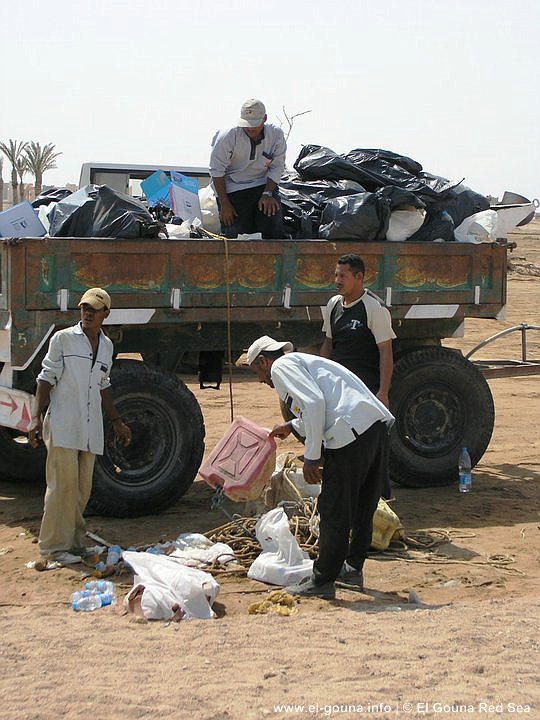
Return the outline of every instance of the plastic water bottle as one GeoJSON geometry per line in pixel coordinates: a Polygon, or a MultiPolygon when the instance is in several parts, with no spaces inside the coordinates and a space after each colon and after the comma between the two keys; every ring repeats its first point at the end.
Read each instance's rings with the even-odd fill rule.
{"type": "Polygon", "coordinates": [[[96,593],[106,593],[115,592],[115,587],[113,582],[105,580],[90,580],[85,583],[85,589],[91,592],[96,593]]]}
{"type": "Polygon", "coordinates": [[[459,476],[459,493],[466,493],[470,492],[472,480],[471,473],[471,460],[467,448],[465,447],[461,449],[458,462],[459,476]]]}
{"type": "Polygon", "coordinates": [[[71,606],[74,611],[87,611],[85,612],[96,610],[102,606],[102,601],[100,595],[87,590],[74,592],[71,597],[71,606]]]}
{"type": "Polygon", "coordinates": [[[118,563],[122,556],[122,549],[117,545],[111,545],[109,548],[106,561],[106,566],[113,566],[118,563]]]}

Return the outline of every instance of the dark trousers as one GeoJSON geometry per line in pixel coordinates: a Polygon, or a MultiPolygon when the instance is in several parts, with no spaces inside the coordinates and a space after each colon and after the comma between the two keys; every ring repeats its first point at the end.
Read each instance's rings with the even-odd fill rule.
{"type": "Polygon", "coordinates": [[[235,238],[240,234],[255,233],[260,232],[263,239],[282,239],[284,235],[282,209],[277,192],[274,197],[279,204],[279,212],[273,216],[267,216],[258,209],[258,202],[265,188],[265,185],[229,193],[228,197],[236,212],[237,216],[233,224],[222,228],[226,237],[235,238]]]}
{"type": "Polygon", "coordinates": [[[335,450],[326,449],[322,478],[322,489],[318,501],[320,519],[319,554],[314,563],[314,578],[316,585],[336,580],[345,560],[358,570],[362,569],[372,539],[373,517],[380,497],[386,469],[386,459],[387,425],[379,420],[345,447],[335,450]]]}

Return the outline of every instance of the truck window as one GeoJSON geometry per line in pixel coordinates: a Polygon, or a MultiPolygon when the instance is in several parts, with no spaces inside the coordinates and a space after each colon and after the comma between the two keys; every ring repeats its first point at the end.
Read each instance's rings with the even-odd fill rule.
{"type": "Polygon", "coordinates": [[[136,197],[143,195],[140,182],[157,170],[173,170],[190,177],[194,177],[198,180],[199,190],[207,186],[210,181],[209,169],[202,167],[159,165],[133,165],[129,166],[117,164],[103,163],[86,163],[82,165],[79,183],[79,188],[89,184],[95,184],[100,185],[105,184],[120,192],[136,197]]]}

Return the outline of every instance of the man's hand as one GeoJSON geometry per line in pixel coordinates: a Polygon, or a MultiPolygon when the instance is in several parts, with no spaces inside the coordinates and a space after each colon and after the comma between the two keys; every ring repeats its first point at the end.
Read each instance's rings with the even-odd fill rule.
{"type": "Polygon", "coordinates": [[[123,422],[121,418],[117,418],[112,424],[113,425],[113,429],[118,440],[125,448],[130,444],[132,437],[130,428],[123,422]]]}
{"type": "Polygon", "coordinates": [[[220,199],[220,206],[219,215],[222,225],[227,226],[231,226],[234,222],[237,215],[236,211],[231,203],[228,199],[222,198],[224,199],[220,199]]]}
{"type": "Polygon", "coordinates": [[[376,395],[377,398],[384,404],[387,409],[389,409],[389,396],[388,392],[385,392],[381,390],[379,390],[376,395]]]}
{"type": "Polygon", "coordinates": [[[272,196],[262,194],[260,198],[258,204],[258,209],[262,212],[267,216],[274,216],[278,213],[279,209],[279,204],[276,199],[272,196]]]}
{"type": "Polygon", "coordinates": [[[303,468],[303,474],[305,482],[309,484],[317,484],[321,483],[321,476],[320,469],[318,464],[310,464],[304,463],[303,468]]]}
{"type": "Polygon", "coordinates": [[[276,425],[269,434],[270,437],[277,437],[281,439],[285,439],[291,432],[291,427],[287,424],[276,425]]]}
{"type": "Polygon", "coordinates": [[[42,440],[42,423],[41,418],[33,418],[29,427],[28,436],[30,444],[33,448],[37,448],[42,440]]]}

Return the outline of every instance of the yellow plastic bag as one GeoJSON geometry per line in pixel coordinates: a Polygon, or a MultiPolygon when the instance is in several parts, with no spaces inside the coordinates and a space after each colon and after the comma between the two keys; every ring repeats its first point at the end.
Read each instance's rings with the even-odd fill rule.
{"type": "Polygon", "coordinates": [[[371,547],[378,550],[383,550],[387,549],[391,541],[403,538],[403,527],[399,518],[382,497],[378,503],[373,519],[373,529],[371,547]]]}

